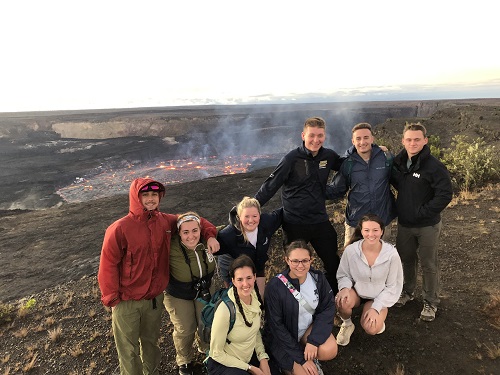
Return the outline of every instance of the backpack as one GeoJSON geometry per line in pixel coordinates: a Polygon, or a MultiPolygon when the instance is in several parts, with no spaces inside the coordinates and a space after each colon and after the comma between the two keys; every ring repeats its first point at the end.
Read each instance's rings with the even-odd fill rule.
{"type": "MultiPolygon", "coordinates": [[[[229,310],[230,314],[229,328],[228,333],[232,330],[236,319],[236,309],[233,301],[229,298],[228,293],[228,288],[221,288],[214,293],[210,300],[203,308],[201,312],[201,316],[200,323],[198,329],[198,333],[201,340],[206,343],[210,344],[210,338],[212,325],[215,313],[218,307],[223,301],[229,310]]],[[[229,344],[230,342],[226,336],[226,340],[229,344]]]]}

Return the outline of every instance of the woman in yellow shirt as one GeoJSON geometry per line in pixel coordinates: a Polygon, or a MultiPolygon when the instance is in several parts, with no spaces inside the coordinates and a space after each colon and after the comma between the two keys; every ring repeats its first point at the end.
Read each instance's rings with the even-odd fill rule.
{"type": "Polygon", "coordinates": [[[232,262],[229,272],[233,285],[228,292],[228,296],[236,306],[236,318],[233,328],[229,332],[230,312],[226,305],[221,303],[215,313],[212,328],[209,357],[207,361],[207,367],[209,375],[244,375],[250,373],[256,375],[270,375],[270,370],[268,362],[268,356],[265,350],[260,331],[263,305],[261,297],[256,284],[256,268],[252,260],[246,255],[241,255],[232,262]]]}

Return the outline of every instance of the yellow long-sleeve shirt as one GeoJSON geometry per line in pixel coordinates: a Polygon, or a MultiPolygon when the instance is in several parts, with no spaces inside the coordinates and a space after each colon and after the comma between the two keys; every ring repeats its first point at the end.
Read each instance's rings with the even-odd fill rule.
{"type": "Polygon", "coordinates": [[[270,358],[265,351],[260,331],[262,311],[255,291],[252,292],[252,301],[251,305],[242,304],[247,321],[252,322],[252,327],[247,327],[235,301],[234,292],[232,288],[228,291],[228,295],[235,304],[236,310],[236,319],[233,328],[228,335],[230,316],[230,312],[224,303],[220,304],[215,313],[212,325],[210,348],[209,356],[215,361],[227,367],[235,367],[246,371],[250,360],[255,349],[258,360],[270,358]],[[227,343],[226,338],[231,342],[227,343]]]}

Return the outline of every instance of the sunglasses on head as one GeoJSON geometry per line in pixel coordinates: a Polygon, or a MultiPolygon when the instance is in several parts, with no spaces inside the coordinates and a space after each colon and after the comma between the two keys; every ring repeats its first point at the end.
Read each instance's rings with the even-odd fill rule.
{"type": "Polygon", "coordinates": [[[160,186],[156,185],[146,185],[140,189],[140,192],[155,191],[159,191],[161,190],[160,186]]]}

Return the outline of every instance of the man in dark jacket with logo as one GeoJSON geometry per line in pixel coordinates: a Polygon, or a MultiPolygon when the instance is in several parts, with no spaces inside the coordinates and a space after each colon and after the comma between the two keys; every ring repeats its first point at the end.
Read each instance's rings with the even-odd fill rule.
{"type": "Polygon", "coordinates": [[[396,202],[398,215],[398,232],[396,242],[396,246],[402,260],[404,273],[404,284],[402,294],[396,306],[402,306],[414,298],[414,294],[417,278],[417,267],[419,258],[422,267],[423,281],[422,291],[424,306],[420,316],[422,321],[433,321],[440,301],[439,296],[440,289],[438,247],[438,241],[442,225],[441,220],[441,213],[452,199],[452,187],[449,174],[445,166],[430,153],[430,149],[427,145],[428,140],[425,127],[419,123],[407,123],[404,129],[402,142],[405,148],[395,157],[392,180],[393,184],[398,190],[398,194],[396,202]]]}
{"type": "Polygon", "coordinates": [[[336,152],[323,146],[325,139],[325,121],[317,116],[305,120],[302,136],[303,144],[285,155],[271,175],[265,181],[255,196],[262,206],[270,200],[278,190],[282,187],[283,219],[282,227],[285,235],[285,243],[288,244],[295,240],[300,239],[310,242],[316,252],[323,262],[325,270],[325,275],[334,292],[337,293],[337,285],[336,274],[340,260],[337,254],[337,234],[328,217],[325,204],[326,196],[326,185],[331,170],[338,171],[342,160],[336,152]]]}
{"type": "Polygon", "coordinates": [[[344,155],[346,159],[342,165],[340,171],[336,174],[331,183],[327,188],[327,198],[332,199],[342,198],[348,192],[345,216],[345,232],[344,247],[349,242],[359,221],[362,216],[370,213],[378,216],[384,221],[385,229],[382,239],[387,240],[391,235],[391,229],[390,224],[397,215],[394,197],[390,189],[390,180],[392,165],[392,154],[385,152],[378,146],[374,142],[371,125],[367,123],[359,123],[352,128],[352,145],[344,155]]]}

